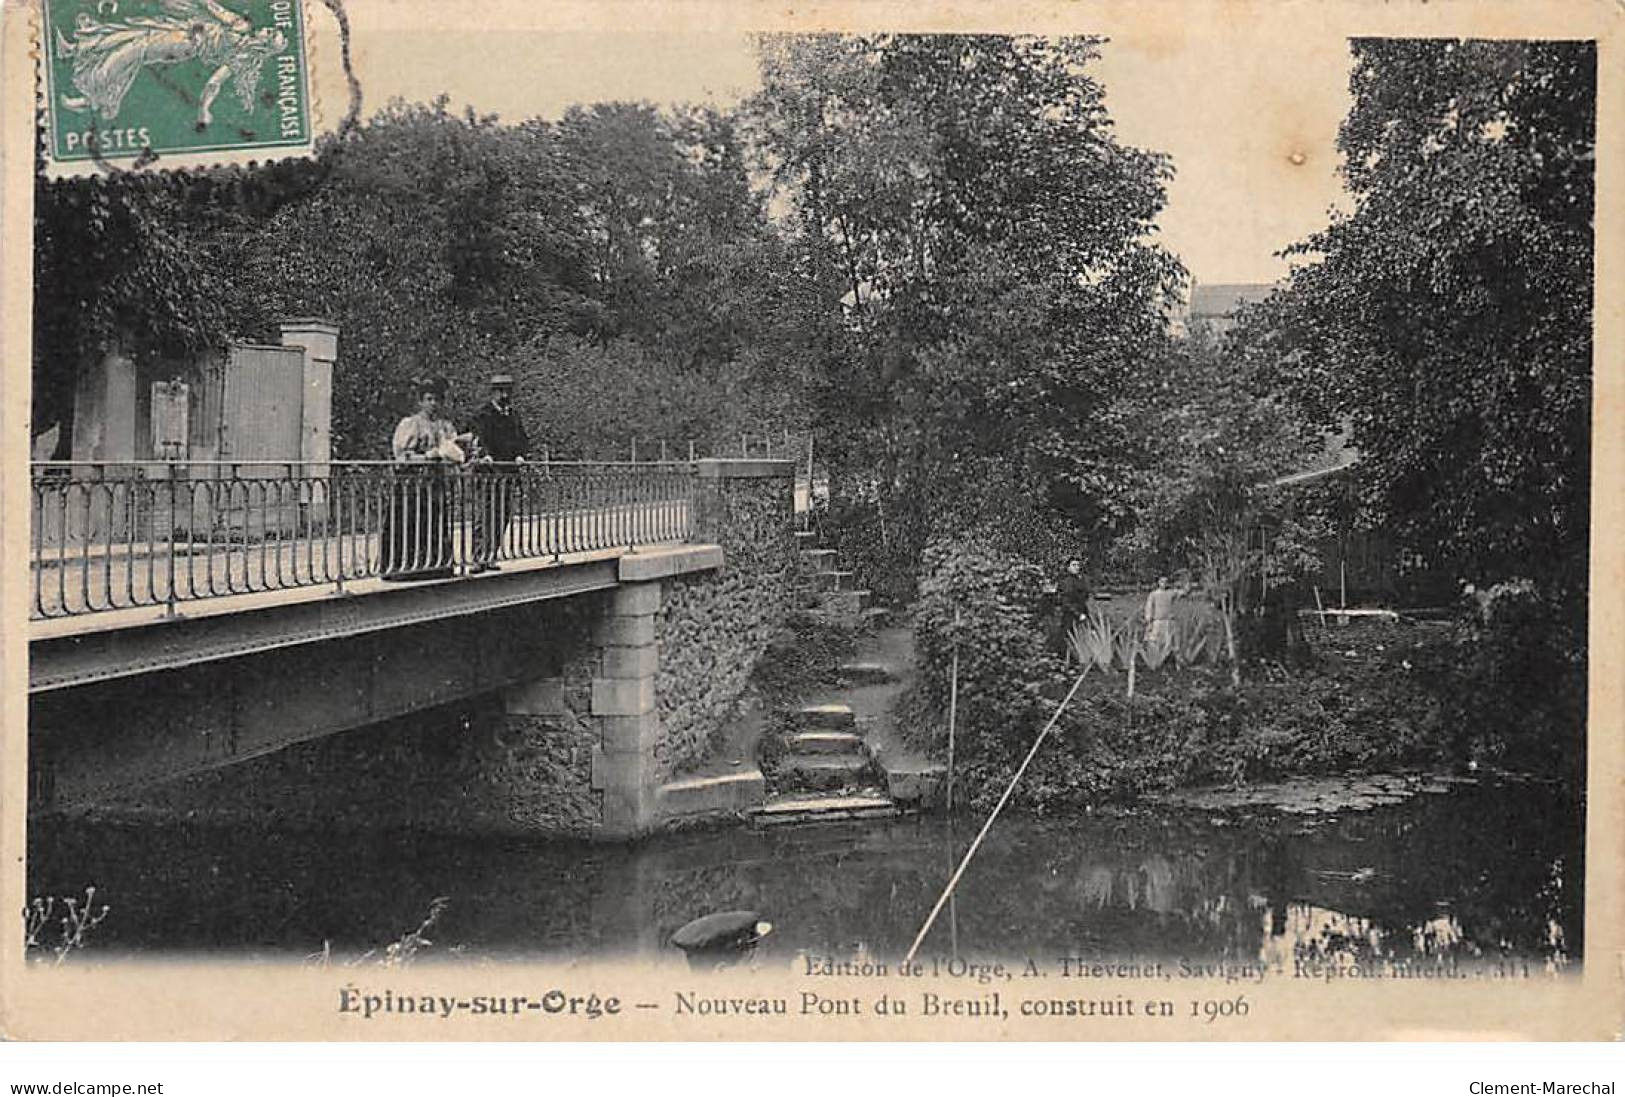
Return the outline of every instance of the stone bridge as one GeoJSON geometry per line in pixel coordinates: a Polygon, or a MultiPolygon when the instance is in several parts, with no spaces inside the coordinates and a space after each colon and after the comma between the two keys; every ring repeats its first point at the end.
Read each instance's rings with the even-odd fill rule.
{"type": "MultiPolygon", "coordinates": [[[[215,577],[216,565],[192,534],[190,553],[166,542],[169,599],[54,617],[37,590],[92,571],[91,563],[36,556],[36,619],[30,623],[30,811],[38,825],[61,811],[256,816],[296,825],[403,825],[495,833],[630,838],[692,813],[741,807],[761,796],[761,776],[748,761],[737,776],[708,782],[702,796],[676,777],[699,763],[743,696],[751,670],[792,607],[797,579],[792,463],[780,460],[712,459],[688,465],[683,497],[652,502],[660,521],[620,523],[612,543],[573,550],[550,533],[543,552],[506,552],[500,571],[403,584],[365,573],[337,583],[291,585],[175,602],[177,567],[215,577]]],[[[153,561],[99,563],[107,589],[140,587],[126,579],[153,561]]],[[[186,512],[170,489],[170,514],[186,512]]],[[[246,560],[240,537],[229,551],[246,560]]]]}

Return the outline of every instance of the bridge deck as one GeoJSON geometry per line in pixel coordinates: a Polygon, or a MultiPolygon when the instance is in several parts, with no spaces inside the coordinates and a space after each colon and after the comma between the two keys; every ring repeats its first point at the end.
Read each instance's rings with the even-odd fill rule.
{"type": "MultiPolygon", "coordinates": [[[[327,536],[271,537],[255,543],[208,542],[43,549],[33,556],[31,635],[65,635],[124,627],[183,614],[230,612],[319,597],[338,592],[359,593],[392,585],[379,578],[380,535],[374,531],[327,536]]],[[[501,568],[526,570],[582,560],[606,558],[626,553],[631,543],[586,551],[575,546],[602,545],[605,530],[687,530],[689,505],[683,499],[657,502],[580,509],[564,513],[513,517],[497,555],[501,568]]],[[[453,565],[464,579],[472,559],[473,525],[465,521],[452,529],[453,565]]],[[[646,532],[634,542],[640,546],[675,543],[683,538],[650,538],[646,532]]]]}
{"type": "Polygon", "coordinates": [[[558,557],[504,561],[498,571],[403,583],[370,576],[347,580],[341,586],[333,583],[242,591],[168,604],[137,605],[70,616],[30,620],[29,641],[59,639],[176,621],[220,617],[278,607],[395,592],[410,589],[438,589],[493,580],[500,577],[563,570],[597,562],[617,560],[630,555],[655,556],[668,549],[685,547],[686,542],[675,541],[629,549],[624,547],[563,554],[558,557]]]}
{"type": "Polygon", "coordinates": [[[342,638],[479,615],[503,609],[612,589],[624,583],[648,581],[713,569],[724,563],[720,546],[675,541],[668,544],[587,551],[549,560],[516,561],[497,572],[439,580],[391,583],[374,577],[346,584],[342,591],[329,586],[259,592],[179,604],[172,614],[163,607],[137,607],[67,618],[30,622],[29,691],[33,694],[342,638]]]}

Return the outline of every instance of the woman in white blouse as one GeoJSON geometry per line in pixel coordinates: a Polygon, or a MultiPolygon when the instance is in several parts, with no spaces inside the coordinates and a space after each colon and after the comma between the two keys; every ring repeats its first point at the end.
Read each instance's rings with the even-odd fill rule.
{"type": "Polygon", "coordinates": [[[458,437],[451,422],[440,416],[439,405],[449,386],[442,378],[420,379],[415,385],[418,406],[414,413],[402,419],[396,428],[392,440],[392,451],[395,462],[408,462],[449,460],[460,464],[464,456],[457,444],[458,437]]]}
{"type": "Polygon", "coordinates": [[[441,416],[440,406],[448,387],[443,378],[423,378],[414,383],[417,411],[399,421],[392,438],[392,456],[399,465],[391,482],[381,546],[381,577],[393,580],[445,578],[453,575],[451,490],[445,475],[447,465],[461,464],[466,459],[462,447],[468,436],[458,435],[450,421],[441,416]]]}

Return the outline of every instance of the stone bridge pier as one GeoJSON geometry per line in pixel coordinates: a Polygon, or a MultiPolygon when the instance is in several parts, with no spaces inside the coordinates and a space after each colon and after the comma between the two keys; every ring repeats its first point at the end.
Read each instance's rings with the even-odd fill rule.
{"type": "MultiPolygon", "coordinates": [[[[784,460],[698,461],[691,542],[628,553],[591,564],[569,591],[449,617],[41,695],[30,717],[35,809],[318,827],[407,827],[464,833],[626,839],[660,827],[673,813],[661,789],[702,762],[745,695],[752,669],[793,608],[797,584],[792,465],[784,460]]],[[[400,593],[397,597],[447,599],[542,579],[517,572],[400,593]]]]}
{"type": "Polygon", "coordinates": [[[526,744],[556,758],[568,757],[579,767],[574,750],[586,751],[585,784],[578,768],[570,789],[548,787],[555,782],[533,780],[503,793],[516,798],[580,798],[579,813],[555,829],[612,838],[633,837],[658,824],[657,793],[663,775],[660,760],[665,750],[658,692],[663,587],[721,565],[721,550],[697,549],[690,557],[660,562],[670,575],[627,582],[604,596],[579,650],[540,677],[511,686],[503,693],[503,711],[490,717],[500,725],[496,737],[511,750],[523,750],[526,744]],[[568,743],[563,752],[545,747],[548,741],[568,743]]]}

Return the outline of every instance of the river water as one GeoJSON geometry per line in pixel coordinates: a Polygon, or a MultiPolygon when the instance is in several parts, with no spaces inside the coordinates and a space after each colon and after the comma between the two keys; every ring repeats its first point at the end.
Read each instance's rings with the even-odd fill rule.
{"type": "MultiPolygon", "coordinates": [[[[256,957],[295,960],[329,949],[336,961],[379,949],[419,924],[437,897],[447,899],[426,955],[481,959],[640,958],[683,963],[667,942],[673,929],[717,909],[754,909],[775,925],[753,962],[801,964],[810,958],[894,960],[905,952],[975,830],[971,821],[918,816],[885,822],[766,830],[730,828],[665,835],[631,847],[456,838],[415,833],[284,832],[190,825],[36,820],[31,824],[30,895],[81,895],[90,883],[111,909],[88,945],[101,955],[256,957]]],[[[1492,962],[1543,970],[1576,968],[1582,929],[1582,835],[1574,805],[1537,786],[1481,783],[1372,810],[1317,819],[1264,815],[1240,817],[1173,808],[1065,821],[1001,818],[927,941],[926,954],[1242,964],[1320,961],[1435,966],[1492,962]]]]}

